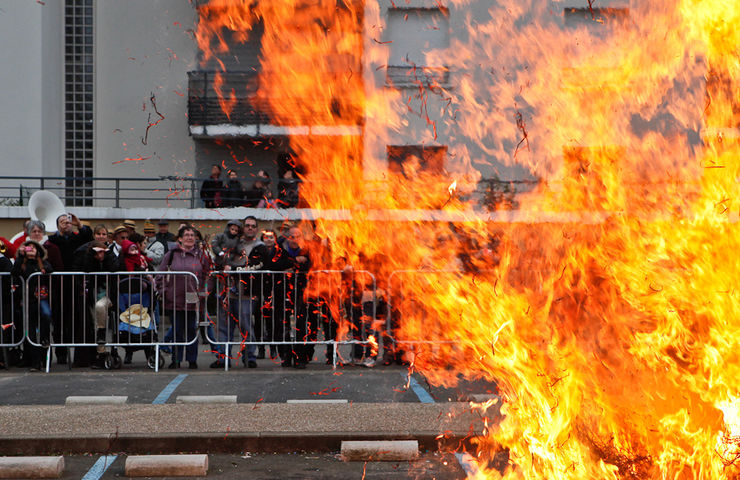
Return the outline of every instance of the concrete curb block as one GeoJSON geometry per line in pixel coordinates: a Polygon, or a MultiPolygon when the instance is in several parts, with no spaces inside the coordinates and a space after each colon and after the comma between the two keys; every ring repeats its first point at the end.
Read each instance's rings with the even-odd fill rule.
{"type": "Polygon", "coordinates": [[[348,403],[348,400],[344,399],[288,399],[285,403],[294,404],[343,404],[348,403]]]}
{"type": "Polygon", "coordinates": [[[501,409],[503,400],[499,395],[493,394],[469,394],[467,397],[467,401],[481,404],[485,404],[486,402],[493,401],[491,405],[486,408],[486,413],[495,418],[501,417],[501,409]]]}
{"type": "Polygon", "coordinates": [[[126,396],[68,396],[65,401],[65,405],[94,405],[117,404],[126,404],[128,397],[126,396]]]}
{"type": "Polygon", "coordinates": [[[343,441],[341,444],[341,456],[344,461],[400,461],[413,460],[419,456],[419,448],[417,440],[395,440],[391,441],[343,441]]]}
{"type": "Polygon", "coordinates": [[[60,436],[14,436],[0,437],[0,454],[48,455],[61,454],[103,453],[113,451],[124,451],[131,454],[209,453],[239,453],[245,451],[267,453],[285,453],[298,451],[313,452],[339,452],[343,441],[416,440],[423,451],[458,451],[461,447],[473,451],[472,439],[476,437],[467,431],[447,432],[442,438],[439,431],[393,432],[318,432],[275,432],[227,433],[221,432],[201,433],[132,434],[77,436],[72,437],[60,436]]]}
{"type": "Polygon", "coordinates": [[[237,395],[192,395],[188,396],[184,395],[185,396],[176,396],[176,404],[197,404],[206,403],[229,404],[237,404],[237,395]]]}
{"type": "Polygon", "coordinates": [[[159,455],[131,456],[127,457],[125,464],[125,475],[131,477],[154,477],[177,476],[206,476],[208,468],[208,455],[202,454],[194,455],[159,455]]]}
{"type": "Polygon", "coordinates": [[[54,457],[0,457],[0,478],[4,479],[51,478],[60,478],[64,470],[65,464],[63,455],[54,457]]]}

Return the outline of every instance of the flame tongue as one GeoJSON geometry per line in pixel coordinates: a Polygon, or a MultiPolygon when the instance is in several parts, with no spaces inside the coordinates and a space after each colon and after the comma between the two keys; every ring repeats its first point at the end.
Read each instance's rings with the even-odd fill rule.
{"type": "MultiPolygon", "coordinates": [[[[332,239],[332,256],[372,272],[401,320],[396,340],[434,340],[435,348],[414,347],[414,364],[435,384],[454,385],[459,375],[499,382],[504,419],[479,440],[480,477],[501,475],[486,463],[502,447],[511,451],[504,478],[665,478],[722,479],[739,477],[738,410],[740,367],[740,304],[734,284],[739,272],[737,210],[738,150],[740,7],[730,2],[685,0],[648,2],[625,9],[595,9],[553,14],[549,2],[485,2],[487,15],[465,16],[477,2],[452,0],[443,13],[471,23],[448,47],[427,53],[428,64],[446,65],[455,75],[455,88],[421,82],[413,92],[377,86],[373,73],[387,62],[388,49],[381,32],[387,13],[377,2],[280,0],[269,2],[210,2],[202,7],[197,37],[203,49],[222,48],[220,33],[225,28],[248,34],[258,20],[264,23],[262,67],[255,103],[269,107],[275,123],[313,134],[290,136],[291,147],[306,169],[301,195],[312,208],[348,210],[351,221],[317,221],[319,234],[332,239]],[[532,192],[516,197],[517,209],[514,222],[495,224],[472,212],[466,200],[479,177],[478,166],[510,164],[543,180],[532,192]],[[414,142],[433,146],[443,134],[449,142],[446,161],[438,162],[429,147],[407,157],[401,168],[389,168],[387,158],[407,127],[409,110],[431,127],[414,142]],[[587,25],[568,27],[575,14],[585,17],[587,25]]],[[[498,206],[504,204],[504,191],[490,194],[498,206]]]]}

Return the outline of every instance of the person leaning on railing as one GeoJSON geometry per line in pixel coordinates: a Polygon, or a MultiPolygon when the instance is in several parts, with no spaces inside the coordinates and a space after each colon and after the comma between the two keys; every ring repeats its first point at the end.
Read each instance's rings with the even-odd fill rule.
{"type": "Polygon", "coordinates": [[[11,272],[16,290],[25,291],[29,297],[25,303],[28,310],[28,341],[36,344],[27,343],[25,347],[25,357],[29,359],[29,365],[32,371],[39,371],[42,367],[42,358],[50,342],[51,312],[49,301],[49,274],[53,273],[53,269],[50,263],[45,259],[46,251],[40,244],[32,240],[27,240],[18,248],[16,261],[11,272]],[[29,280],[34,273],[42,273],[29,280]],[[28,282],[27,288],[23,288],[24,282],[28,282]]]}
{"type": "MultiPolygon", "coordinates": [[[[63,214],[56,219],[57,227],[57,232],[49,237],[49,241],[57,246],[60,251],[65,271],[72,271],[75,260],[74,252],[77,248],[93,239],[93,233],[90,227],[83,225],[78,217],[72,214],[63,214]]],[[[61,312],[59,329],[55,328],[55,341],[59,342],[68,343],[72,341],[71,323],[74,315],[73,298],[73,288],[72,283],[59,278],[62,288],[54,288],[55,292],[62,293],[56,297],[60,305],[53,308],[60,308],[61,312]]],[[[57,363],[62,364],[67,364],[67,347],[56,347],[57,363]]],[[[89,366],[89,360],[74,358],[78,366],[89,366]]],[[[78,356],[78,349],[75,349],[75,356],[78,356]]]]}
{"type": "MultiPolygon", "coordinates": [[[[198,346],[197,342],[198,326],[198,315],[200,299],[199,294],[199,285],[203,285],[211,269],[211,262],[207,255],[196,245],[196,231],[191,225],[185,225],[180,228],[178,232],[179,245],[165,255],[159,267],[159,271],[190,272],[194,274],[195,278],[191,276],[159,275],[155,277],[157,289],[163,297],[165,312],[172,318],[174,341],[178,343],[192,342],[185,347],[185,356],[191,369],[197,369],[198,346]]],[[[173,349],[172,361],[168,368],[173,369],[179,368],[183,357],[183,350],[182,345],[175,345],[173,349]]]]}
{"type": "MultiPolygon", "coordinates": [[[[86,360],[90,359],[92,368],[103,368],[106,336],[106,330],[109,310],[113,305],[111,299],[117,298],[117,288],[118,284],[116,275],[84,275],[82,282],[78,282],[80,290],[79,294],[82,299],[81,306],[82,311],[76,316],[75,329],[78,334],[78,341],[93,338],[93,322],[94,324],[94,337],[99,345],[93,349],[89,347],[75,347],[85,352],[86,360]],[[90,317],[94,321],[84,321],[90,317]]],[[[81,256],[79,267],[82,272],[89,273],[112,273],[118,271],[118,262],[115,256],[103,242],[95,240],[88,244],[87,248],[81,256]]]]}

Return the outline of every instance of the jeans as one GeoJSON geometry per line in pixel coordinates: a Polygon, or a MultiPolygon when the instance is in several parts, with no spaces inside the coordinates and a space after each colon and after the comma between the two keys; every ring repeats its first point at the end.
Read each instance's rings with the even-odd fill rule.
{"type": "MultiPolygon", "coordinates": [[[[185,346],[185,359],[189,362],[197,362],[198,352],[198,338],[197,311],[193,310],[191,311],[175,310],[169,312],[173,323],[174,342],[179,343],[192,342],[185,346]]],[[[173,345],[173,362],[181,362],[183,358],[183,345],[173,345]]]]}
{"type": "Polygon", "coordinates": [[[219,358],[230,357],[231,353],[231,344],[227,348],[221,343],[231,342],[233,337],[235,327],[239,327],[242,343],[246,343],[246,352],[248,360],[252,361],[256,360],[256,347],[253,343],[255,340],[252,324],[252,300],[248,298],[239,299],[235,298],[221,298],[218,310],[218,329],[217,344],[213,347],[217,353],[219,358]]]}

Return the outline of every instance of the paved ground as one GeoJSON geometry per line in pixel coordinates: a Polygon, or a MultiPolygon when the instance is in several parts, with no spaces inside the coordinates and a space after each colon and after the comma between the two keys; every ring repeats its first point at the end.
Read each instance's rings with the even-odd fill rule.
{"type": "Polygon", "coordinates": [[[53,364],[50,374],[14,368],[0,372],[0,455],[68,454],[65,478],[82,478],[102,455],[117,455],[105,473],[90,478],[122,478],[126,454],[170,453],[208,453],[211,463],[208,478],[389,478],[463,478],[465,474],[456,456],[445,452],[462,451],[470,445],[470,439],[482,431],[484,419],[465,402],[470,394],[495,393],[495,384],[484,381],[462,381],[454,388],[431,387],[419,373],[412,373],[404,366],[378,366],[374,368],[343,366],[333,369],[322,362],[312,364],[305,370],[287,369],[268,359],[259,361],[258,369],[246,369],[240,363],[228,371],[207,368],[213,357],[202,353],[199,370],[180,369],[155,372],[147,368],[141,351],[134,358],[134,363],[117,370],[70,369],[66,366],[53,364]],[[381,463],[343,462],[337,458],[342,440],[387,440],[418,439],[423,458],[414,462],[381,463]],[[64,406],[67,396],[129,396],[127,405],[64,406]],[[237,405],[186,405],[174,403],[180,395],[236,395],[237,405]],[[288,404],[288,400],[346,400],[346,403],[288,404]]]}
{"type": "MultiPolygon", "coordinates": [[[[346,480],[350,479],[385,480],[417,478],[447,480],[464,478],[465,474],[454,455],[438,453],[422,454],[418,460],[410,462],[343,462],[336,453],[309,454],[260,454],[245,452],[237,455],[209,455],[208,479],[235,479],[265,480],[278,478],[282,480],[301,479],[329,479],[346,480]]],[[[65,458],[66,464],[65,473],[62,479],[81,479],[88,473],[100,456],[74,456],[65,458]]],[[[124,474],[125,455],[119,455],[109,463],[105,472],[95,478],[103,479],[126,478],[124,474]]]]}

